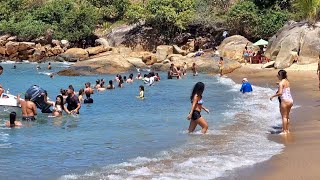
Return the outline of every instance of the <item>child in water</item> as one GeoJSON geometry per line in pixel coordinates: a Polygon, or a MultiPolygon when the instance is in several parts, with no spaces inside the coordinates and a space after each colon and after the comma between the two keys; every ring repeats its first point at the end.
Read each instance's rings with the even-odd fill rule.
{"type": "Polygon", "coordinates": [[[140,85],[142,86],[139,86],[139,90],[140,92],[138,98],[143,99],[144,99],[144,86],[140,85]]]}

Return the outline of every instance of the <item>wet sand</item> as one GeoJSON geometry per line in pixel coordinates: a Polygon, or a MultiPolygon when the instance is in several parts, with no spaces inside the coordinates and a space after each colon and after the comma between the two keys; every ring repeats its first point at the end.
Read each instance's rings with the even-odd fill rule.
{"type": "MultiPolygon", "coordinates": [[[[320,119],[319,115],[320,103],[320,92],[318,88],[318,77],[315,70],[317,66],[313,65],[307,70],[302,70],[306,68],[295,67],[287,70],[288,72],[288,77],[291,84],[291,90],[294,100],[294,105],[300,107],[293,110],[290,119],[290,127],[291,135],[285,136],[270,133],[269,139],[284,144],[285,148],[281,154],[273,156],[270,160],[260,163],[250,167],[241,168],[231,175],[221,179],[255,179],[263,180],[306,179],[311,180],[316,179],[320,179],[320,170],[319,166],[320,162],[320,119]]],[[[253,85],[276,88],[277,77],[276,77],[278,70],[270,69],[261,69],[256,65],[252,66],[248,65],[236,70],[233,73],[226,75],[231,78],[236,82],[240,84],[243,77],[246,77],[253,85]]],[[[277,108],[274,113],[280,113],[277,108]]],[[[278,122],[282,122],[280,118],[278,122]]]]}

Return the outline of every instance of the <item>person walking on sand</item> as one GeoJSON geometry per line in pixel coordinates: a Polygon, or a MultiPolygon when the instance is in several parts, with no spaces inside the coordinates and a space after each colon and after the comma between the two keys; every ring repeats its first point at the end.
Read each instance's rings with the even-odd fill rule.
{"type": "Polygon", "coordinates": [[[204,135],[207,131],[208,127],[208,125],[206,121],[201,115],[200,113],[202,109],[208,113],[209,113],[209,110],[203,106],[204,101],[203,103],[202,95],[205,87],[204,83],[200,82],[197,82],[194,87],[191,95],[190,98],[192,105],[191,104],[191,109],[187,118],[190,122],[189,129],[188,128],[189,133],[193,132],[198,124],[199,125],[203,128],[202,129],[201,131],[204,135]]]}
{"type": "Polygon", "coordinates": [[[219,68],[219,72],[221,78],[223,76],[224,62],[223,57],[220,57],[219,66],[218,64],[219,68]]]}
{"type": "Polygon", "coordinates": [[[284,70],[280,70],[277,76],[280,81],[279,84],[278,90],[276,94],[270,97],[270,101],[271,100],[275,97],[280,97],[280,111],[282,118],[283,132],[282,130],[281,134],[285,134],[289,133],[289,117],[290,111],[293,105],[293,99],[290,90],[290,84],[287,78],[287,72],[284,70]]]}
{"type": "Polygon", "coordinates": [[[319,81],[319,91],[320,89],[320,54],[319,57],[318,64],[317,73],[319,81]]]}

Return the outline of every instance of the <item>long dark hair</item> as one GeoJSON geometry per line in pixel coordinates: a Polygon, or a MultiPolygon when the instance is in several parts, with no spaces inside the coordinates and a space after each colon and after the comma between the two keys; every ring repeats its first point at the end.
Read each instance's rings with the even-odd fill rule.
{"type": "Polygon", "coordinates": [[[278,76],[281,80],[286,79],[287,79],[287,72],[284,70],[279,70],[278,75],[278,76]]]}
{"type": "Polygon", "coordinates": [[[190,97],[191,103],[193,100],[193,99],[196,94],[200,97],[202,97],[203,92],[205,87],[204,83],[200,82],[197,82],[194,87],[192,93],[190,97]]]}
{"type": "MultiPolygon", "coordinates": [[[[61,105],[60,103],[62,110],[64,110],[64,106],[63,97],[60,95],[59,95],[55,98],[59,98],[61,102],[61,105]]],[[[55,107],[57,104],[57,100],[55,103],[55,107]]]]}
{"type": "Polygon", "coordinates": [[[110,87],[111,86],[113,86],[113,81],[111,79],[109,82],[110,87]]]}
{"type": "Polygon", "coordinates": [[[16,112],[11,112],[10,115],[10,127],[11,127],[15,126],[16,114],[16,112]]]}

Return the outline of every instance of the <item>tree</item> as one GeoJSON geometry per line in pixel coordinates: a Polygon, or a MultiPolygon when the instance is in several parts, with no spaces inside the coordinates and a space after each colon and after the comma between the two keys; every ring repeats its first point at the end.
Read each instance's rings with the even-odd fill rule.
{"type": "Polygon", "coordinates": [[[294,5],[294,6],[298,12],[298,14],[302,19],[306,19],[311,22],[315,22],[316,21],[318,17],[317,15],[319,11],[320,4],[320,0],[295,0],[294,5]]]}

